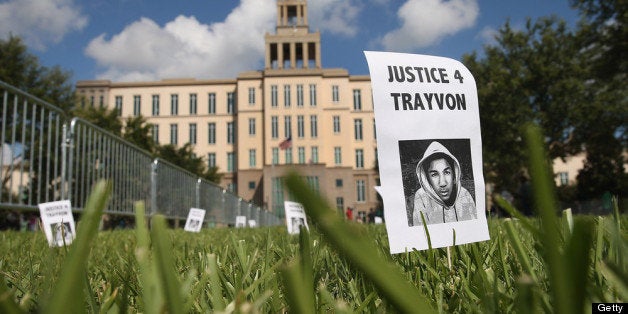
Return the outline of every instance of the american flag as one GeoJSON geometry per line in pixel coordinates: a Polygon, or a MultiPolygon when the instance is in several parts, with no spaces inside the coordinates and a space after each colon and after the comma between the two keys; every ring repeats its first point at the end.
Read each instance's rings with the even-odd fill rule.
{"type": "Polygon", "coordinates": [[[282,150],[284,150],[290,148],[292,144],[291,137],[289,137],[287,138],[279,144],[279,148],[282,150]]]}

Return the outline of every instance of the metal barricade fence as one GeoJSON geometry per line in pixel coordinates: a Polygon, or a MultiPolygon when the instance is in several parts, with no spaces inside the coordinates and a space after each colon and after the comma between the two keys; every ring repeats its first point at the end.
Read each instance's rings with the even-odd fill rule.
{"type": "Polygon", "coordinates": [[[36,210],[38,203],[54,201],[62,197],[62,164],[61,147],[65,131],[64,126],[67,120],[63,111],[55,106],[0,81],[0,105],[2,109],[0,125],[0,162],[1,166],[0,177],[2,185],[0,192],[0,204],[5,208],[24,210],[36,210]]]}
{"type": "Polygon", "coordinates": [[[75,118],[71,121],[70,128],[66,144],[68,159],[68,195],[73,207],[83,208],[94,184],[100,180],[105,179],[112,183],[112,194],[106,213],[134,215],[134,203],[141,200],[145,202],[147,207],[151,204],[150,196],[151,186],[151,164],[153,160],[149,153],[125,141],[113,134],[79,118],[75,118]]]}
{"type": "Polygon", "coordinates": [[[107,131],[79,118],[69,119],[61,109],[0,81],[0,105],[2,109],[0,124],[0,178],[2,185],[0,192],[0,209],[36,211],[39,203],[69,199],[75,210],[81,211],[93,186],[98,180],[105,179],[112,183],[113,191],[106,213],[126,215],[134,215],[134,203],[141,200],[145,202],[148,214],[162,214],[169,218],[185,219],[191,207],[206,209],[205,221],[213,225],[233,225],[237,215],[245,215],[252,220],[254,208],[264,213],[265,219],[258,218],[258,225],[268,226],[277,224],[278,220],[266,211],[261,210],[220,187],[166,161],[152,158],[151,154],[107,131]]]}

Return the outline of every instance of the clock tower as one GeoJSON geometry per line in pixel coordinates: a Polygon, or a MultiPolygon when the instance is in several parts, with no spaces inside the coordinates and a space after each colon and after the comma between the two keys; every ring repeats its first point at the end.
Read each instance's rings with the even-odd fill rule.
{"type": "Polygon", "coordinates": [[[308,22],[307,0],[277,0],[277,9],[276,34],[266,34],[265,39],[266,48],[265,63],[265,70],[272,70],[321,69],[320,38],[320,32],[310,32],[308,22]]]}

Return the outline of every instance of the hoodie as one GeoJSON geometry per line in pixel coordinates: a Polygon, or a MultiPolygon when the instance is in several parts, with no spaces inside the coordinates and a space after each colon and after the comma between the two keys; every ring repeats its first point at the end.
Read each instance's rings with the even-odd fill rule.
{"type": "Polygon", "coordinates": [[[421,212],[423,213],[427,224],[445,223],[475,219],[476,215],[475,203],[470,193],[460,184],[461,176],[460,165],[457,159],[443,145],[435,141],[429,145],[422,158],[417,165],[416,172],[421,187],[414,195],[413,226],[418,226],[422,225],[421,212]],[[425,169],[424,163],[440,158],[445,158],[450,165],[453,171],[451,198],[446,203],[442,200],[431,184],[425,169]]]}

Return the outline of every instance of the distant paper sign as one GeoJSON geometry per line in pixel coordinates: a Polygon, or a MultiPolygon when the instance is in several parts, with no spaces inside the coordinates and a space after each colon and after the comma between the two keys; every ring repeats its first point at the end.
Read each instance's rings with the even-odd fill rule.
{"type": "Polygon", "coordinates": [[[303,225],[308,231],[309,229],[305,213],[302,204],[295,202],[288,201],[284,201],[285,213],[287,226],[287,230],[289,234],[299,234],[300,230],[299,227],[303,225]]]}
{"type": "Polygon", "coordinates": [[[249,227],[253,227],[251,228],[257,227],[257,224],[255,220],[248,220],[248,223],[249,227]]]}
{"type": "Polygon", "coordinates": [[[489,240],[489,234],[484,212],[485,204],[485,191],[482,170],[482,149],[477,92],[474,78],[465,66],[456,60],[434,56],[366,51],[365,54],[369,65],[373,94],[381,187],[377,188],[384,201],[386,223],[391,253],[400,253],[414,249],[423,250],[429,247],[423,224],[424,218],[433,248],[449,246],[456,244],[461,244],[489,240]]]}
{"type": "Polygon", "coordinates": [[[382,217],[377,216],[375,217],[374,218],[374,223],[377,224],[382,224],[383,222],[383,221],[382,217]]]}
{"type": "Polygon", "coordinates": [[[185,231],[192,232],[200,232],[204,219],[206,211],[204,209],[192,208],[191,208],[188,215],[184,229],[185,231]]]}
{"type": "Polygon", "coordinates": [[[235,225],[236,228],[245,228],[246,226],[247,219],[246,216],[236,216],[236,220],[235,225]]]}
{"type": "Polygon", "coordinates": [[[43,227],[50,247],[67,245],[71,244],[75,237],[75,224],[71,208],[71,204],[69,200],[62,201],[58,201],[38,204],[43,227]]]}

